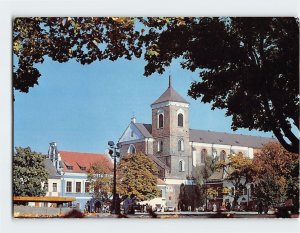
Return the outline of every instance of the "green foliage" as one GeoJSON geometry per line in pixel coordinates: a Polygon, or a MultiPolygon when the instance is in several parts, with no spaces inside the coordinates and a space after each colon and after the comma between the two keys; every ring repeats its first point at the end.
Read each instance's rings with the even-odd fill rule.
{"type": "Polygon", "coordinates": [[[48,177],[48,173],[45,168],[44,161],[44,156],[40,153],[35,152],[31,151],[30,147],[25,148],[17,147],[14,154],[13,159],[13,173],[12,177],[13,183],[13,196],[45,196],[46,192],[42,187],[42,183],[47,182],[48,177]]]}
{"type": "Polygon", "coordinates": [[[120,162],[118,166],[118,173],[117,177],[118,179],[117,192],[123,195],[128,195],[132,194],[136,195],[136,196],[139,201],[148,200],[152,199],[159,196],[159,191],[157,187],[157,174],[158,172],[156,164],[148,157],[140,152],[136,154],[130,154],[123,157],[120,162]]]}
{"type": "Polygon", "coordinates": [[[211,103],[213,108],[226,109],[226,115],[232,117],[232,129],[243,128],[254,129],[273,132],[281,144],[290,152],[299,153],[299,139],[291,130],[292,124],[299,130],[299,97],[298,93],[299,73],[299,23],[296,18],[272,17],[267,18],[257,17],[245,18],[230,17],[224,18],[170,17],[134,18],[108,17],[104,18],[91,17],[45,18],[35,17],[33,18],[15,18],[13,28],[13,50],[14,56],[13,83],[14,89],[26,92],[37,83],[41,75],[35,65],[43,62],[46,55],[57,62],[66,62],[73,58],[82,64],[89,64],[97,60],[109,59],[113,61],[119,58],[125,58],[129,60],[133,57],[140,58],[144,53],[144,58],[147,62],[144,75],[148,76],[155,72],[162,74],[171,63],[173,59],[182,58],[181,68],[199,72],[200,76],[200,81],[192,83],[188,95],[205,103],[211,103]]]}
{"type": "Polygon", "coordinates": [[[278,143],[269,143],[264,146],[262,150],[259,154],[255,155],[253,162],[255,170],[254,176],[255,190],[254,194],[257,199],[261,199],[270,204],[279,204],[283,202],[288,199],[294,199],[294,204],[299,205],[299,165],[298,154],[294,154],[287,151],[278,143]]]}
{"type": "Polygon", "coordinates": [[[212,175],[215,170],[215,165],[216,167],[215,160],[210,156],[206,156],[204,165],[198,166],[195,167],[192,172],[192,176],[193,176],[195,180],[198,185],[203,185],[208,178],[212,175]]]}
{"type": "Polygon", "coordinates": [[[97,60],[109,59],[113,61],[119,58],[123,57],[130,60],[132,56],[140,57],[141,53],[140,43],[136,43],[139,33],[135,31],[134,27],[133,18],[107,17],[103,18],[95,17],[52,17],[50,18],[35,17],[31,18],[15,18],[13,25],[13,43],[14,65],[13,83],[14,89],[23,92],[28,92],[30,87],[38,84],[38,80],[41,75],[35,65],[44,62],[45,57],[48,57],[55,61],[64,62],[74,59],[82,64],[89,64],[97,60]]]}
{"type": "Polygon", "coordinates": [[[93,197],[98,198],[102,198],[103,200],[107,200],[112,192],[112,188],[113,180],[112,172],[107,163],[103,164],[102,162],[93,162],[95,163],[91,164],[88,172],[87,179],[90,183],[91,190],[93,190],[93,197]]]}
{"type": "Polygon", "coordinates": [[[205,183],[210,176],[212,175],[215,170],[215,165],[216,167],[215,160],[210,156],[206,156],[204,165],[198,166],[195,167],[192,172],[192,175],[195,180],[197,186],[195,189],[195,196],[196,206],[203,206],[208,197],[208,193],[207,192],[205,183]]]}
{"type": "Polygon", "coordinates": [[[253,178],[254,170],[251,159],[246,157],[241,153],[238,154],[232,154],[228,156],[228,160],[223,161],[219,161],[216,166],[218,170],[222,170],[226,173],[225,174],[224,180],[226,180],[232,184],[234,188],[234,193],[228,191],[230,190],[226,186],[224,190],[221,190],[228,195],[229,195],[233,196],[234,200],[233,201],[233,208],[237,205],[237,201],[242,194],[243,190],[246,186],[246,184],[251,183],[253,178]]]}
{"type": "Polygon", "coordinates": [[[226,109],[226,116],[232,116],[232,129],[243,128],[254,129],[273,132],[283,146],[288,150],[295,153],[299,152],[299,139],[291,130],[291,123],[299,129],[299,98],[298,94],[299,74],[299,21],[295,18],[242,18],[228,17],[226,18],[167,18],[163,19],[147,18],[145,24],[152,29],[150,34],[144,36],[148,48],[153,48],[160,53],[150,56],[144,55],[148,63],[145,68],[145,75],[149,75],[155,72],[163,73],[165,67],[170,65],[174,58],[182,58],[181,66],[192,71],[199,71],[200,81],[192,83],[188,95],[205,103],[211,103],[213,108],[226,109]],[[252,106],[247,108],[243,106],[252,106]]]}

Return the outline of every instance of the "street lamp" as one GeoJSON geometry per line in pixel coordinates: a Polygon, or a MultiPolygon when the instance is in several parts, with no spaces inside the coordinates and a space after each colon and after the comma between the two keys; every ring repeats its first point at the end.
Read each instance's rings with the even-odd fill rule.
{"type": "Polygon", "coordinates": [[[113,207],[111,211],[111,213],[116,213],[116,158],[119,158],[120,156],[120,152],[118,151],[116,151],[120,149],[120,146],[118,142],[116,146],[115,145],[113,141],[108,141],[108,144],[110,148],[108,153],[114,161],[114,167],[113,184],[113,207]]]}

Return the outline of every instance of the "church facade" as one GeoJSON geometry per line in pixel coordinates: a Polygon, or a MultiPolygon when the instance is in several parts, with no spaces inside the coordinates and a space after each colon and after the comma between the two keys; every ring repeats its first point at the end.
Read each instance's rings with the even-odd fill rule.
{"type": "MultiPolygon", "coordinates": [[[[189,103],[173,89],[170,77],[169,80],[169,85],[166,91],[156,100],[151,105],[152,113],[151,124],[141,123],[137,123],[134,116],[119,140],[121,147],[120,152],[121,156],[141,152],[149,156],[157,165],[159,172],[159,178],[165,182],[166,186],[166,192],[165,197],[167,206],[177,207],[180,197],[180,192],[182,185],[193,187],[194,183],[193,172],[197,167],[204,165],[207,156],[211,156],[215,160],[225,160],[229,154],[243,153],[243,155],[252,158],[256,151],[260,149],[264,144],[275,139],[268,138],[236,134],[190,129],[189,122],[189,103]]],[[[211,183],[222,181],[223,177],[218,174],[213,174],[211,183]]],[[[249,192],[247,194],[249,201],[249,192]]]]}

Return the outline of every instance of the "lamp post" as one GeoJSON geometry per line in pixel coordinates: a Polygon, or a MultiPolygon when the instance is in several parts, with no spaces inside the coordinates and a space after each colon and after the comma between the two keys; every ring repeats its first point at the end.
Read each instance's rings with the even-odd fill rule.
{"type": "Polygon", "coordinates": [[[120,157],[120,153],[117,150],[121,149],[119,147],[119,143],[117,143],[116,147],[113,141],[109,141],[108,144],[110,148],[109,150],[109,154],[114,161],[114,166],[113,183],[113,207],[111,211],[111,213],[116,213],[116,158],[118,158],[120,157]]]}

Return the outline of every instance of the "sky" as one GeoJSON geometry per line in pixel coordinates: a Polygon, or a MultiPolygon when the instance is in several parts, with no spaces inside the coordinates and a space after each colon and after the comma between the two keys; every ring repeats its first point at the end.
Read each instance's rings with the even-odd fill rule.
{"type": "MultiPolygon", "coordinates": [[[[186,95],[191,83],[199,78],[199,71],[193,72],[181,69],[179,60],[175,60],[162,75],[156,73],[148,77],[143,76],[145,61],[136,59],[130,61],[123,59],[115,61],[97,61],[89,65],[82,65],[73,60],[66,63],[59,63],[47,59],[44,63],[37,66],[42,75],[39,80],[39,84],[30,89],[29,93],[15,92],[14,113],[14,146],[29,147],[38,152],[47,153],[50,142],[56,141],[59,150],[85,152],[104,153],[108,147],[107,142],[111,140],[117,142],[130,122],[131,117],[135,116],[138,123],[151,123],[151,104],[168,88],[168,76],[172,75],[172,84],[175,90],[190,103],[190,128],[224,132],[231,132],[231,117],[225,117],[225,110],[211,110],[211,105],[203,103],[186,95]]],[[[271,137],[270,133],[264,133],[256,131],[239,130],[234,133],[265,136],[271,137]]]]}

